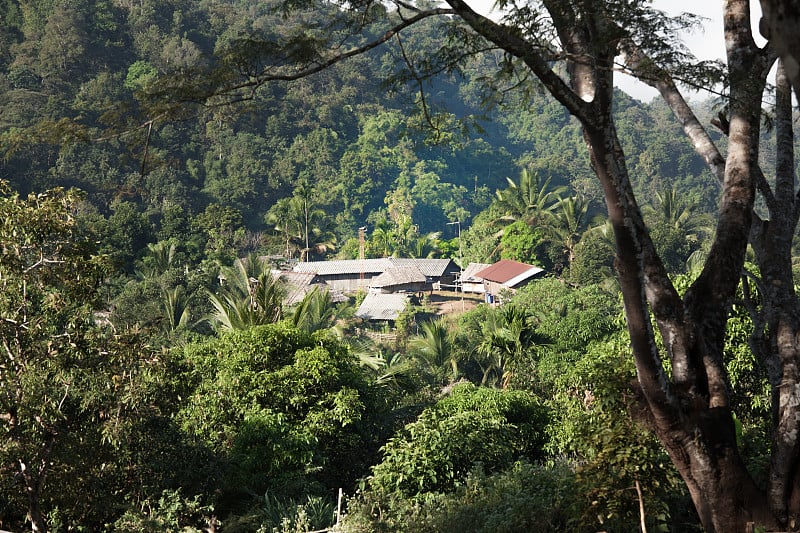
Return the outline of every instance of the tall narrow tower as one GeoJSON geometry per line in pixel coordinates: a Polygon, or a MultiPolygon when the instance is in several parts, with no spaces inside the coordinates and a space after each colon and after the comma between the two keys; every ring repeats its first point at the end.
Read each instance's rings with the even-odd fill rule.
{"type": "Polygon", "coordinates": [[[364,267],[363,263],[365,256],[365,238],[366,226],[359,227],[359,260],[363,262],[360,264],[360,280],[362,281],[361,285],[363,285],[364,275],[364,267]]]}

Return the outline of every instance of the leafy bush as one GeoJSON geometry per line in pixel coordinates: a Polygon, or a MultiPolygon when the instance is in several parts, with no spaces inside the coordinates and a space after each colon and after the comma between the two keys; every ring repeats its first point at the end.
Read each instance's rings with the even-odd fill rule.
{"type": "MultiPolygon", "coordinates": [[[[384,457],[382,462],[373,468],[373,474],[364,484],[361,492],[349,505],[349,517],[345,522],[345,531],[439,531],[452,530],[447,524],[452,520],[460,520],[470,532],[476,530],[469,518],[471,505],[486,515],[485,531],[513,531],[515,527],[531,522],[525,518],[509,517],[507,522],[501,520],[500,508],[492,509],[496,502],[526,489],[526,483],[518,483],[514,476],[493,478],[494,473],[503,472],[520,460],[527,464],[541,456],[547,412],[535,397],[526,392],[479,388],[469,384],[455,386],[451,394],[424,411],[415,421],[409,424],[383,447],[384,457]]],[[[526,500],[527,495],[520,495],[516,511],[538,513],[526,500]]],[[[556,514],[557,506],[550,502],[538,504],[537,510],[549,509],[556,514]]]]}
{"type": "Polygon", "coordinates": [[[336,510],[335,502],[329,498],[316,496],[308,496],[300,500],[282,498],[268,493],[264,497],[263,503],[257,507],[249,514],[243,516],[233,517],[225,522],[224,527],[226,533],[250,533],[255,531],[259,533],[305,533],[309,531],[319,531],[334,525],[336,510]]]}
{"type": "MultiPolygon", "coordinates": [[[[550,436],[548,449],[554,455],[576,458],[576,483],[583,498],[580,524],[593,531],[599,529],[611,531],[639,531],[640,510],[639,489],[649,530],[662,530],[675,523],[679,516],[691,508],[683,485],[666,452],[656,438],[644,427],[635,387],[635,368],[629,352],[626,332],[620,332],[606,341],[593,343],[582,358],[573,364],[564,366],[550,403],[552,412],[557,413],[548,429],[550,436]]],[[[694,521],[692,517],[681,516],[680,520],[694,521]]]]}
{"type": "Polygon", "coordinates": [[[410,424],[383,447],[384,456],[382,462],[374,467],[369,483],[373,490],[388,492],[396,491],[408,496],[426,492],[446,491],[461,483],[476,465],[482,465],[485,471],[492,472],[506,467],[519,458],[535,459],[540,456],[546,412],[536,399],[528,393],[481,388],[464,384],[454,388],[451,395],[423,412],[417,420],[410,424]]]}
{"type": "Polygon", "coordinates": [[[216,520],[212,517],[213,507],[202,505],[199,497],[188,498],[182,495],[180,490],[165,490],[157,500],[145,500],[135,509],[130,509],[114,523],[114,530],[121,532],[162,533],[197,533],[207,530],[203,527],[216,520]]]}
{"type": "Polygon", "coordinates": [[[528,531],[578,531],[575,517],[579,514],[578,507],[581,503],[573,472],[565,466],[543,466],[521,461],[506,469],[488,475],[478,466],[468,474],[464,482],[447,493],[429,493],[422,497],[408,499],[396,493],[376,498],[376,493],[365,492],[348,502],[348,513],[344,518],[341,530],[349,533],[386,532],[434,532],[461,531],[493,533],[528,531]]]}
{"type": "Polygon", "coordinates": [[[221,458],[223,464],[218,485],[220,496],[217,507],[224,512],[229,504],[240,508],[244,501],[257,502],[267,490],[288,499],[323,493],[328,489],[351,487],[373,461],[384,432],[381,418],[385,412],[379,397],[366,380],[346,346],[323,332],[308,334],[284,324],[271,324],[222,335],[217,339],[186,347],[186,358],[189,365],[185,380],[190,383],[189,398],[177,417],[184,431],[200,439],[221,458]]]}

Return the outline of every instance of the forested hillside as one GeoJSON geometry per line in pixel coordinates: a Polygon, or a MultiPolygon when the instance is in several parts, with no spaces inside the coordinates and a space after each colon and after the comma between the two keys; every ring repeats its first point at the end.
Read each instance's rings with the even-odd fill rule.
{"type": "MultiPolygon", "coordinates": [[[[193,263],[223,255],[226,261],[247,251],[286,253],[285,241],[296,238],[282,212],[294,192],[312,197],[319,240],[332,243],[327,249],[354,257],[353,239],[359,226],[402,232],[397,210],[407,211],[418,237],[436,231],[451,239],[446,222],[461,221],[465,230],[506,183],[526,168],[551,182],[551,187],[568,186],[562,196],[577,194],[590,203],[593,214],[602,210],[599,188],[591,176],[579,129],[559,104],[541,94],[523,102],[517,98],[486,111],[481,106],[484,63],[498,60],[491,55],[471,61],[461,77],[440,75],[425,90],[428,103],[453,114],[441,132],[431,132],[414,106],[414,87],[380,85],[403,65],[397,47],[382,48],[297,82],[268,84],[258,89],[251,100],[237,105],[199,108],[175,121],[142,104],[143,92],[155,78],[199,66],[238,35],[280,25],[282,17],[263,2],[16,2],[8,0],[3,7],[2,80],[2,177],[23,193],[59,186],[79,188],[87,192],[86,219],[129,273],[149,243],[175,238],[193,263]]],[[[698,212],[715,208],[715,185],[662,104],[640,104],[621,95],[617,104],[623,138],[634,162],[631,170],[648,203],[673,188],[698,212]]],[[[440,46],[433,27],[415,29],[405,45],[420,52],[440,46]]],[[[299,242],[289,242],[289,255],[299,256],[299,242]]]]}
{"type": "MultiPolygon", "coordinates": [[[[304,47],[339,9],[330,3],[294,5],[255,0],[0,0],[0,269],[3,354],[0,367],[0,529],[159,531],[311,531],[336,525],[344,531],[639,531],[639,522],[657,530],[700,531],[700,519],[663,445],[646,430],[613,266],[616,244],[580,123],[538,83],[526,78],[507,91],[495,74],[508,55],[491,47],[423,77],[412,65],[450,46],[438,23],[426,20],[405,29],[402,37],[307,76],[220,91],[219,65],[227,56],[242,79],[254,78],[264,48],[281,41],[294,61],[306,60],[304,47]],[[364,294],[337,301],[320,289],[289,305],[287,285],[273,272],[297,261],[358,258],[362,249],[366,257],[453,258],[462,266],[511,259],[543,267],[548,275],[514,294],[501,308],[470,301],[470,311],[440,317],[429,294],[391,323],[370,326],[353,315],[364,294]],[[335,516],[339,488],[343,490],[347,517],[335,516]]],[[[661,99],[646,104],[615,91],[613,113],[633,187],[658,254],[681,295],[692,285],[709,251],[722,187],[661,99]]],[[[750,288],[745,282],[732,306],[724,347],[740,451],[759,484],[768,476],[770,392],[767,370],[748,347],[753,329],[750,288]]],[[[725,98],[695,105],[714,141],[725,147],[727,131],[708,124],[729,112],[725,98]]],[[[361,20],[358,45],[384,35],[382,20],[399,16],[383,7],[380,16],[361,20]]],[[[766,166],[778,157],[770,129],[764,128],[761,158],[766,166]]]]}

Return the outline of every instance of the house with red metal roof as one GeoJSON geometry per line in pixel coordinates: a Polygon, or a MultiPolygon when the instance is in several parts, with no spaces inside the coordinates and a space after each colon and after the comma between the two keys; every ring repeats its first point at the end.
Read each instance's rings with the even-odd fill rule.
{"type": "Polygon", "coordinates": [[[483,279],[487,303],[499,303],[499,298],[503,292],[513,292],[517,289],[523,286],[545,271],[540,267],[506,259],[504,259],[472,274],[472,278],[483,279]]]}

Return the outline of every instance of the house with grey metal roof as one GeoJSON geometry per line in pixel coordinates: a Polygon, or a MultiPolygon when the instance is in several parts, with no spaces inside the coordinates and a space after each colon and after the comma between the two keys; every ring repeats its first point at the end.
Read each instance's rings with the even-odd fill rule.
{"type": "Polygon", "coordinates": [[[395,292],[422,292],[429,289],[427,278],[417,267],[413,266],[406,266],[392,267],[379,275],[371,279],[369,285],[370,292],[392,293],[395,292]]]}
{"type": "Polygon", "coordinates": [[[464,293],[476,293],[480,294],[485,292],[484,279],[476,276],[476,273],[489,267],[492,264],[484,263],[469,263],[461,275],[460,285],[464,293]]]}
{"type": "Polygon", "coordinates": [[[302,262],[295,265],[292,271],[297,272],[315,273],[314,283],[323,283],[347,293],[355,292],[360,289],[368,289],[372,279],[394,268],[413,267],[426,277],[425,283],[432,286],[433,283],[451,283],[459,271],[458,266],[450,259],[380,258],[378,259],[366,259],[302,262]]]}
{"type": "Polygon", "coordinates": [[[390,294],[380,293],[368,293],[357,310],[354,316],[370,321],[395,321],[409,304],[409,298],[407,294],[401,293],[394,293],[390,294]]]}
{"type": "Polygon", "coordinates": [[[272,270],[273,277],[282,281],[285,291],[283,302],[284,306],[290,307],[297,304],[305,298],[308,293],[317,288],[331,292],[331,299],[333,303],[339,303],[349,300],[341,291],[333,289],[322,283],[313,283],[315,277],[314,273],[307,273],[276,270],[272,270]]]}

